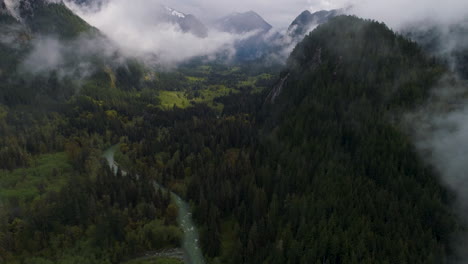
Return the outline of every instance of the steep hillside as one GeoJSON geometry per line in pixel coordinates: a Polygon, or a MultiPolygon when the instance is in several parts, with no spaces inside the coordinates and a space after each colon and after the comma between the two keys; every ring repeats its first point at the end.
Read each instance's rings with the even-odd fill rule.
{"type": "Polygon", "coordinates": [[[34,1],[30,0],[20,0],[19,10],[21,18],[30,28],[35,33],[41,34],[54,35],[66,39],[77,37],[80,33],[90,32],[94,30],[92,27],[66,7],[63,2],[53,3],[43,0],[38,0],[34,1]]]}
{"type": "Polygon", "coordinates": [[[264,120],[257,144],[239,142],[252,142],[251,127],[236,136],[237,143],[223,154],[218,152],[209,173],[193,169],[188,191],[189,197],[199,204],[196,215],[200,223],[206,225],[205,230],[216,230],[216,234],[208,231],[202,239],[205,253],[223,263],[444,263],[451,253],[450,238],[456,228],[456,220],[450,209],[450,195],[439,183],[433,171],[420,160],[408,136],[404,134],[397,123],[402,111],[415,106],[426,98],[427,92],[445,70],[424,54],[418,46],[388,29],[384,24],[341,15],[314,30],[294,51],[282,76],[282,83],[274,87],[275,100],[266,100],[264,112],[259,118],[264,120]]]}
{"type": "MultiPolygon", "coordinates": [[[[282,226],[290,225],[300,227],[292,234],[295,251],[301,248],[311,249],[295,257],[313,264],[318,258],[323,263],[443,263],[448,249],[450,234],[454,229],[453,217],[447,206],[447,193],[440,187],[434,174],[418,157],[409,139],[400,129],[397,121],[402,109],[414,107],[425,98],[430,87],[434,85],[444,70],[423,54],[417,45],[390,31],[385,25],[352,17],[340,16],[319,27],[296,47],[288,62],[287,78],[277,99],[270,108],[277,111],[278,119],[271,124],[275,128],[269,141],[278,148],[269,148],[275,162],[267,161],[268,166],[277,167],[272,180],[278,186],[289,186],[285,188],[272,187],[272,191],[280,197],[294,197],[295,204],[284,204],[284,210],[288,212],[282,219],[282,226]],[[294,208],[302,208],[298,216],[294,208]]],[[[291,261],[291,254],[298,253],[277,252],[291,261]]]]}

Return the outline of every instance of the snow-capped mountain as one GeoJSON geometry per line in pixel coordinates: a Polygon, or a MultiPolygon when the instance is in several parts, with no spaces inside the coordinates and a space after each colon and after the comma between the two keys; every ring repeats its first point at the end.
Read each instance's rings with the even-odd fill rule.
{"type": "Polygon", "coordinates": [[[186,14],[172,8],[166,6],[162,6],[161,10],[161,14],[159,14],[159,22],[168,22],[179,26],[183,32],[190,33],[200,38],[204,38],[208,36],[208,30],[206,26],[199,20],[195,16],[190,14],[186,14]]]}
{"type": "Polygon", "coordinates": [[[242,13],[234,13],[218,20],[216,23],[216,27],[220,30],[226,32],[238,34],[241,34],[249,32],[253,32],[255,31],[261,33],[265,33],[271,30],[272,26],[261,17],[260,15],[253,11],[242,13]]]}

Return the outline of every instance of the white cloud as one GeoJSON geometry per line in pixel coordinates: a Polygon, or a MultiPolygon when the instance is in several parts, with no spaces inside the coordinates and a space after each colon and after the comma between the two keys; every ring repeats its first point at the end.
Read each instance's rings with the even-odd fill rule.
{"type": "Polygon", "coordinates": [[[468,1],[464,0],[394,0],[390,1],[382,0],[356,0],[351,3],[353,5],[352,12],[362,17],[375,19],[386,23],[390,26],[396,29],[409,23],[424,21],[431,21],[444,24],[456,23],[468,17],[468,1]]]}
{"type": "Polygon", "coordinates": [[[59,78],[72,76],[78,79],[85,78],[94,72],[96,58],[101,58],[106,60],[106,62],[119,63],[120,58],[116,48],[105,39],[98,37],[93,37],[85,34],[74,40],[65,42],[52,37],[39,36],[32,40],[31,46],[31,50],[20,64],[18,69],[25,73],[38,74],[44,74],[53,71],[57,73],[59,78]]]}
{"type": "Polygon", "coordinates": [[[234,42],[246,37],[210,30],[208,38],[199,38],[190,33],[185,33],[176,25],[168,23],[161,23],[157,16],[161,7],[160,2],[156,0],[138,0],[134,1],[120,0],[113,0],[96,12],[81,9],[74,5],[68,3],[70,7],[89,23],[98,28],[116,43],[120,46],[125,55],[136,56],[148,61],[166,65],[177,63],[198,56],[208,56],[220,52],[232,52],[234,42]]]}
{"type": "Polygon", "coordinates": [[[355,6],[351,11],[357,15],[385,22],[395,28],[400,26],[404,23],[414,22],[415,20],[432,19],[438,22],[442,22],[446,23],[459,21],[461,17],[466,17],[468,14],[468,1],[464,0],[350,0],[239,0],[235,1],[221,0],[172,0],[166,3],[182,10],[181,11],[193,13],[202,19],[211,20],[223,16],[232,12],[239,12],[253,10],[257,12],[261,15],[270,23],[279,29],[287,27],[301,12],[307,9],[311,11],[327,10],[355,6]]]}

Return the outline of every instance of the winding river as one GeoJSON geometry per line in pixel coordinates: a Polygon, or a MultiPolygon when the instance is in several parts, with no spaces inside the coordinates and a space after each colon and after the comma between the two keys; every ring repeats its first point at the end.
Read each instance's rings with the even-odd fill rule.
{"type": "MultiPolygon", "coordinates": [[[[190,205],[186,202],[179,196],[173,192],[170,192],[172,198],[178,207],[178,224],[183,232],[182,248],[184,252],[184,262],[187,264],[205,264],[205,261],[199,245],[199,235],[196,227],[192,218],[192,214],[190,211],[190,205]]],[[[115,173],[117,173],[119,166],[117,162],[115,161],[114,156],[120,145],[115,145],[104,151],[103,155],[106,159],[111,169],[115,173]]],[[[153,182],[155,189],[160,189],[164,191],[169,191],[164,187],[160,185],[156,182],[153,182]]],[[[126,173],[121,167],[122,175],[125,175],[126,173]]]]}

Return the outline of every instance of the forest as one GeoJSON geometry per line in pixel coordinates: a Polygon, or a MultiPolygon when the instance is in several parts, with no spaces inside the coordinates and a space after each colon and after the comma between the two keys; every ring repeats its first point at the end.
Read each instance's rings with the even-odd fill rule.
{"type": "MultiPolygon", "coordinates": [[[[464,229],[452,209],[455,196],[441,185],[434,170],[420,159],[408,133],[402,125],[402,114],[427,100],[430,90],[442,76],[450,73],[446,64],[428,55],[415,43],[392,31],[384,24],[351,16],[339,16],[315,29],[294,49],[285,66],[229,65],[194,60],[171,71],[153,71],[131,58],[117,67],[105,67],[105,61],[96,62],[102,67],[82,83],[50,73],[29,78],[0,74],[0,262],[13,264],[86,263],[125,263],[147,252],[180,247],[182,232],[177,225],[177,207],[167,193],[155,190],[151,182],[156,181],[190,202],[194,217],[200,230],[200,243],[207,263],[279,263],[330,263],[446,263],[454,258],[453,235],[464,229]],[[113,173],[102,156],[105,149],[119,143],[116,159],[130,174],[113,173]]],[[[0,54],[10,52],[0,45],[0,54]]]]}

